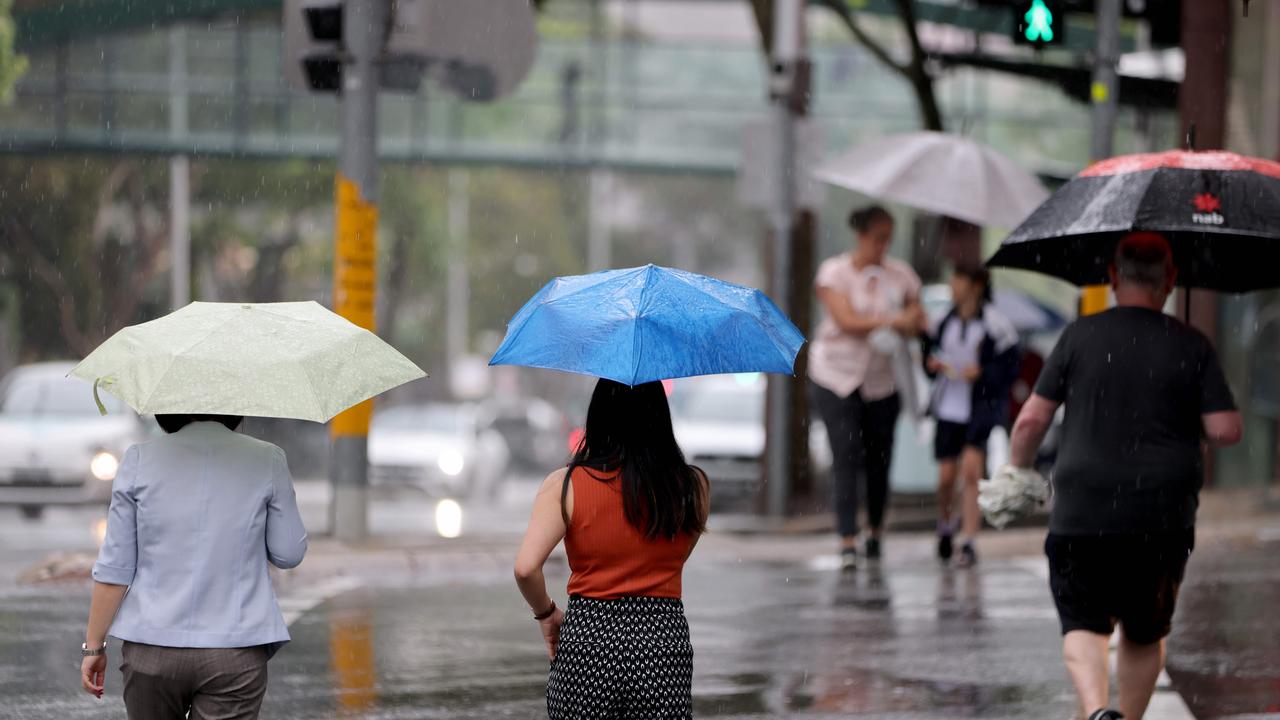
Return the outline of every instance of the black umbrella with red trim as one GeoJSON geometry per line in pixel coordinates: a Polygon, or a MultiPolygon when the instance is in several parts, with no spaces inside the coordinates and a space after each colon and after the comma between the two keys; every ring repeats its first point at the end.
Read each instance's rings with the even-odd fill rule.
{"type": "Polygon", "coordinates": [[[1157,231],[1169,239],[1179,271],[1177,284],[1234,293],[1280,286],[1280,163],[1219,151],[1173,151],[1119,156],[1093,164],[1055,192],[1012,232],[988,263],[992,266],[1038,271],[1081,285],[1108,283],[1108,267],[1119,239],[1132,231],[1157,231]]]}

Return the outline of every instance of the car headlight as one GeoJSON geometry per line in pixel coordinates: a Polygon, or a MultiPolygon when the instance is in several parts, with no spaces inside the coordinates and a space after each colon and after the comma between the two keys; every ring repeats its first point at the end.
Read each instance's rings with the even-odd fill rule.
{"type": "Polygon", "coordinates": [[[453,499],[445,498],[438,502],[435,509],[435,521],[437,533],[444,538],[456,538],[460,536],[462,531],[463,511],[459,503],[453,499]]]}
{"type": "Polygon", "coordinates": [[[115,455],[106,451],[99,451],[93,455],[90,464],[90,471],[93,476],[99,480],[104,481],[109,481],[114,479],[119,467],[119,462],[115,455]]]}
{"type": "Polygon", "coordinates": [[[442,472],[449,476],[457,476],[463,471],[465,463],[463,456],[458,451],[450,450],[441,454],[437,461],[437,465],[442,472]]]}

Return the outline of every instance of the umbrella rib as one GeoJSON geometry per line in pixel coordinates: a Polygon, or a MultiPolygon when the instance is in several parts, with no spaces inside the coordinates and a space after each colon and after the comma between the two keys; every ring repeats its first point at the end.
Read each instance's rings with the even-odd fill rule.
{"type": "MultiPolygon", "coordinates": [[[[504,338],[498,349],[505,347],[513,346],[528,326],[528,317],[533,315],[538,310],[555,303],[575,297],[580,292],[597,286],[614,278],[606,278],[577,289],[571,293],[548,299],[543,300],[530,310],[524,322],[515,329],[515,334],[504,338]]],[[[546,290],[548,286],[544,286],[538,293],[521,307],[512,318],[512,322],[508,322],[508,334],[511,330],[511,326],[525,308],[540,294],[546,290]]],[[[548,285],[559,279],[555,278],[548,285]]],[[[623,271],[606,271],[620,273],[623,271]]],[[[494,364],[491,358],[490,365],[494,364]]],[[[637,268],[638,271],[644,268],[637,268]]]]}
{"type": "MultiPolygon", "coordinates": [[[[322,406],[314,384],[309,375],[300,361],[295,360],[294,363],[303,376],[307,378],[307,388],[312,396],[313,402],[316,412],[316,417],[324,417],[325,410],[322,406]]],[[[327,418],[324,422],[328,422],[327,418]]]]}
{"type": "Polygon", "coordinates": [[[179,355],[191,349],[200,343],[205,341],[217,331],[234,320],[235,316],[229,316],[215,327],[211,329],[201,337],[193,340],[182,348],[171,353],[169,361],[164,370],[153,385],[150,394],[149,392],[145,401],[139,404],[143,406],[148,405],[150,401],[161,385],[163,380],[171,370],[179,355]]]}
{"type": "MultiPolygon", "coordinates": [[[[753,313],[749,312],[749,308],[737,307],[740,311],[744,312],[750,320],[758,326],[770,340],[770,344],[781,354],[783,359],[790,362],[794,368],[794,358],[790,357],[790,352],[784,345],[780,345],[778,336],[774,329],[763,322],[762,318],[753,313]]],[[[723,299],[710,294],[700,287],[688,277],[675,276],[701,294],[718,302],[724,302],[723,299]]],[[[742,288],[754,294],[758,293],[763,294],[758,289],[742,288]]],[[[801,347],[807,339],[801,332],[801,347]]],[[[731,285],[732,283],[725,283],[731,285]]]]}
{"type": "Polygon", "coordinates": [[[632,369],[629,386],[634,387],[636,378],[639,373],[641,351],[643,347],[641,331],[641,320],[644,314],[646,297],[648,293],[650,280],[652,280],[653,266],[645,267],[646,275],[645,282],[641,285],[639,297],[636,306],[637,307],[633,330],[633,356],[632,369]]]}

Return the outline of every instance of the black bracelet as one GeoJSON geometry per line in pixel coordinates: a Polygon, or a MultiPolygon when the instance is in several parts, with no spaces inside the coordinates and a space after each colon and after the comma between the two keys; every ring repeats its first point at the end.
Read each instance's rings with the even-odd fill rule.
{"type": "Polygon", "coordinates": [[[537,621],[542,621],[552,616],[557,609],[556,603],[553,599],[549,608],[543,613],[535,613],[533,618],[537,621]]]}

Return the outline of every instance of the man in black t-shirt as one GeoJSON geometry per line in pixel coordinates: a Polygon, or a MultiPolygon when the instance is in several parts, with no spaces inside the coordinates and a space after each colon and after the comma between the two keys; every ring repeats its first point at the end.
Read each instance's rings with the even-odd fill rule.
{"type": "Polygon", "coordinates": [[[1225,446],[1241,440],[1241,421],[1212,345],[1204,335],[1162,312],[1177,275],[1167,240],[1155,233],[1132,233],[1119,243],[1110,274],[1118,307],[1074,322],[1064,331],[1015,424],[1011,440],[1011,463],[1028,469],[1059,406],[1066,404],[1060,448],[1052,479],[1054,498],[1045,550],[1050,562],[1050,580],[1064,635],[1064,659],[1089,720],[1141,719],[1164,663],[1164,638],[1168,635],[1178,588],[1194,542],[1194,523],[1203,473],[1202,442],[1225,446]],[[1118,660],[1119,710],[1109,709],[1108,639],[1118,622],[1121,632],[1118,660]]]}

